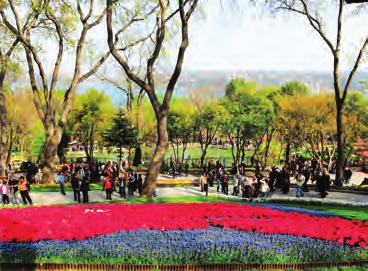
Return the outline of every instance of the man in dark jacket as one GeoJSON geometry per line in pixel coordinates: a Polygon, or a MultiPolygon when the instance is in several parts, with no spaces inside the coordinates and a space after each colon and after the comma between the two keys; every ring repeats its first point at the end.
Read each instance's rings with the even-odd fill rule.
{"type": "Polygon", "coordinates": [[[290,188],[290,174],[287,168],[285,167],[284,167],[281,173],[281,183],[282,187],[281,187],[283,194],[287,194],[289,192],[290,188]]]}
{"type": "Polygon", "coordinates": [[[89,179],[90,178],[85,177],[84,179],[83,177],[80,187],[80,189],[82,193],[83,199],[83,203],[88,203],[89,201],[88,191],[90,190],[89,179]]]}
{"type": "Polygon", "coordinates": [[[330,185],[330,177],[325,169],[321,172],[323,173],[318,176],[317,177],[317,188],[320,193],[321,197],[321,198],[325,198],[328,195],[327,190],[329,189],[330,185]]]}
{"type": "Polygon", "coordinates": [[[77,178],[75,173],[73,173],[71,179],[71,183],[73,191],[74,197],[74,201],[78,201],[79,204],[81,202],[80,191],[80,180],[77,178]]]}

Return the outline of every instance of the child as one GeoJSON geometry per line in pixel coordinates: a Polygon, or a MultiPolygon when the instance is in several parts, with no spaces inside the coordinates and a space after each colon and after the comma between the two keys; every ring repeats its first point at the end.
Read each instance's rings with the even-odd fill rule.
{"type": "Polygon", "coordinates": [[[4,205],[8,205],[10,203],[9,199],[10,191],[10,186],[9,186],[6,178],[3,178],[2,183],[0,186],[0,191],[2,195],[2,200],[4,205]]]}

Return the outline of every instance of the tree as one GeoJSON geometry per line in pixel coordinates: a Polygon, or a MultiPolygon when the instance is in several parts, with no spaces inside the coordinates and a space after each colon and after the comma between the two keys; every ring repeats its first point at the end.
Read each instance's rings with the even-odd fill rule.
{"type": "MultiPolygon", "coordinates": [[[[337,137],[337,150],[338,154],[337,163],[337,170],[335,180],[335,185],[342,186],[344,164],[345,160],[344,155],[344,123],[343,119],[344,115],[344,110],[346,98],[348,94],[350,86],[357,71],[360,65],[368,45],[368,37],[366,37],[361,45],[354,62],[353,66],[349,72],[348,77],[344,86],[341,82],[341,74],[340,70],[341,52],[342,35],[344,23],[344,13],[346,4],[344,0],[337,1],[338,15],[336,19],[336,34],[335,38],[331,38],[326,32],[326,28],[323,22],[323,17],[320,15],[318,1],[294,0],[272,0],[273,3],[276,9],[288,11],[304,17],[315,32],[316,32],[330,51],[333,61],[333,68],[332,72],[333,78],[333,84],[335,97],[336,115],[337,137]]],[[[360,2],[362,1],[349,1],[349,3],[360,2]]]]}
{"type": "Polygon", "coordinates": [[[105,92],[93,89],[89,89],[83,95],[78,95],[75,104],[75,106],[71,112],[69,120],[73,126],[74,134],[83,145],[86,156],[89,163],[92,163],[94,154],[95,144],[101,137],[103,133],[108,127],[111,118],[116,112],[111,99],[105,92]]]}
{"type": "MultiPolygon", "coordinates": [[[[6,163],[7,159],[7,138],[8,132],[7,127],[7,113],[6,108],[7,100],[6,102],[5,81],[6,77],[8,73],[12,71],[12,67],[13,65],[12,61],[12,57],[16,48],[19,43],[18,39],[9,33],[5,27],[4,28],[1,20],[0,23],[0,176],[5,176],[6,163]]],[[[28,27],[28,24],[26,24],[22,27],[24,28],[28,27]]]]}
{"type": "Polygon", "coordinates": [[[192,132],[192,124],[184,114],[172,110],[168,115],[168,127],[167,127],[169,139],[172,147],[175,160],[177,162],[183,161],[185,156],[185,152],[191,136],[192,132]],[[180,156],[179,149],[182,145],[182,152],[180,156]]]}
{"type": "Polygon", "coordinates": [[[123,148],[131,149],[137,145],[137,138],[138,134],[135,128],[127,117],[121,109],[120,109],[112,121],[112,126],[103,134],[103,139],[106,145],[112,147],[117,147],[119,152],[119,168],[122,160],[123,148]]]}
{"type": "Polygon", "coordinates": [[[281,92],[283,95],[294,96],[305,96],[310,95],[311,92],[309,88],[304,84],[298,81],[294,81],[296,80],[287,82],[282,86],[281,87],[281,92]]]}
{"type": "Polygon", "coordinates": [[[243,78],[235,78],[230,81],[226,86],[225,92],[225,96],[231,98],[236,96],[237,94],[242,93],[255,94],[257,88],[257,84],[256,81],[247,81],[243,78]]]}
{"type": "Polygon", "coordinates": [[[7,163],[10,163],[13,149],[18,149],[23,154],[22,152],[31,153],[31,145],[32,141],[42,127],[41,121],[39,121],[36,110],[30,103],[32,99],[32,92],[28,89],[17,89],[13,90],[9,87],[7,87],[6,95],[7,127],[7,135],[5,155],[7,163]]]}
{"type": "Polygon", "coordinates": [[[224,122],[223,132],[227,135],[232,147],[232,154],[234,163],[244,162],[246,147],[250,145],[251,142],[256,142],[256,146],[254,151],[253,158],[254,158],[259,147],[266,132],[268,120],[273,114],[273,107],[271,102],[263,96],[257,94],[253,95],[245,93],[240,93],[232,98],[225,97],[222,104],[228,113],[223,116],[224,122]]]}
{"type": "MultiPolygon", "coordinates": [[[[198,0],[177,0],[177,7],[169,1],[159,0],[157,6],[157,1],[148,1],[142,6],[135,6],[133,11],[128,5],[113,5],[119,1],[107,0],[107,16],[106,21],[108,36],[108,42],[111,53],[117,61],[123,68],[127,76],[146,92],[154,110],[157,122],[157,142],[155,151],[148,170],[142,193],[142,197],[151,197],[156,186],[157,179],[169,142],[167,130],[167,124],[170,102],[176,85],[181,73],[186,50],[189,44],[189,29],[188,24],[191,17],[198,4],[198,0]],[[149,31],[148,36],[153,44],[150,44],[152,49],[147,59],[146,68],[146,75],[140,76],[132,67],[133,63],[127,61],[126,57],[121,53],[130,44],[127,44],[119,50],[115,44],[121,34],[128,29],[138,21],[149,22],[152,18],[154,14],[155,20],[151,20],[153,27],[153,31],[149,31]],[[179,22],[181,38],[173,71],[169,77],[168,83],[164,86],[164,97],[162,101],[159,100],[156,92],[157,88],[157,83],[155,83],[155,66],[160,55],[164,49],[164,42],[167,37],[169,24],[179,15],[180,20],[179,22]],[[114,34],[113,27],[113,10],[120,7],[124,8],[115,14],[124,14],[124,9],[128,10],[123,27],[114,34]]],[[[134,43],[138,43],[143,40],[148,40],[144,37],[135,39],[134,43]]]]}
{"type": "Polygon", "coordinates": [[[156,132],[155,134],[156,122],[155,115],[151,105],[147,98],[142,95],[142,97],[137,98],[137,102],[132,105],[132,110],[126,113],[129,119],[133,124],[138,133],[136,149],[134,154],[133,165],[137,166],[142,164],[142,156],[143,158],[142,146],[143,144],[150,145],[156,143],[156,132]]]}
{"type": "Polygon", "coordinates": [[[79,84],[94,74],[109,56],[110,52],[103,53],[90,70],[83,74],[81,70],[83,59],[86,53],[84,48],[87,40],[87,34],[94,28],[101,23],[106,13],[106,9],[96,12],[96,5],[94,0],[86,1],[90,4],[81,4],[81,0],[73,1],[23,1],[19,3],[12,0],[7,0],[0,7],[0,14],[4,24],[23,46],[26,56],[29,77],[33,95],[33,100],[39,117],[43,122],[46,138],[44,149],[44,161],[42,182],[50,182],[53,178],[53,167],[58,145],[61,139],[68,115],[72,105],[72,99],[79,84]],[[60,101],[55,98],[55,93],[60,82],[60,68],[65,56],[64,52],[70,47],[74,47],[75,43],[75,61],[73,66],[74,70],[66,91],[60,101]],[[45,68],[48,64],[50,50],[41,46],[46,36],[48,41],[56,42],[57,52],[50,79],[45,68]],[[47,54],[47,58],[42,57],[42,53],[47,54]],[[36,65],[38,73],[34,70],[36,65]],[[12,18],[7,17],[11,14],[12,18]]]}
{"type": "Polygon", "coordinates": [[[344,134],[345,132],[345,165],[347,162],[353,152],[355,144],[359,138],[365,138],[368,134],[368,100],[361,92],[353,91],[348,94],[346,101],[345,110],[345,114],[344,119],[346,124],[344,134]]]}
{"type": "Polygon", "coordinates": [[[333,99],[331,96],[323,95],[317,95],[313,96],[306,96],[302,97],[294,96],[288,96],[280,97],[279,102],[280,109],[277,121],[279,131],[283,136],[287,138],[285,141],[290,141],[290,147],[293,143],[297,150],[306,150],[310,155],[318,161],[321,166],[322,166],[326,160],[329,168],[331,168],[336,149],[336,139],[335,141],[336,129],[334,123],[334,117],[335,109],[333,99]]]}
{"type": "Polygon", "coordinates": [[[201,166],[205,165],[204,164],[204,160],[206,156],[208,147],[213,141],[216,135],[220,129],[223,124],[223,117],[226,113],[225,108],[218,104],[213,102],[213,103],[208,104],[204,107],[202,111],[197,113],[194,117],[194,129],[195,139],[200,143],[201,149],[201,166]]]}
{"type": "Polygon", "coordinates": [[[266,144],[264,150],[263,156],[262,167],[263,171],[266,168],[269,157],[269,153],[271,144],[274,134],[276,130],[276,119],[275,119],[277,115],[279,110],[279,106],[278,105],[277,100],[283,93],[280,87],[272,85],[269,85],[262,88],[258,91],[258,94],[263,96],[265,97],[272,102],[274,113],[268,120],[266,135],[266,144]]]}

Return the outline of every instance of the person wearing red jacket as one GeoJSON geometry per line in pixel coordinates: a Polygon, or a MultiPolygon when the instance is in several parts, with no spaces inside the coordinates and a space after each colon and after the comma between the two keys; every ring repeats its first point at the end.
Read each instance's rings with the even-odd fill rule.
{"type": "Polygon", "coordinates": [[[106,199],[108,200],[112,200],[112,179],[109,175],[108,177],[105,177],[104,186],[104,188],[106,192],[106,199]]]}

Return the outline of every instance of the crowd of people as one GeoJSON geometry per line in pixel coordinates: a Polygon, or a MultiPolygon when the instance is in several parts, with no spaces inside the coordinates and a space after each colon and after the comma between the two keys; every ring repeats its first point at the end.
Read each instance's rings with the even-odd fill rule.
{"type": "Polygon", "coordinates": [[[135,172],[128,168],[125,162],[121,163],[120,168],[117,162],[93,163],[92,164],[84,163],[76,163],[72,161],[70,164],[64,163],[59,170],[56,178],[56,182],[59,183],[61,193],[65,196],[65,183],[70,181],[74,196],[74,201],[84,203],[89,202],[89,198],[88,191],[90,191],[90,182],[98,182],[102,184],[102,189],[105,191],[107,200],[112,200],[112,195],[115,191],[121,198],[132,197],[136,191],[139,195],[142,191],[143,185],[143,175],[135,172]]]}
{"type": "Polygon", "coordinates": [[[232,195],[236,196],[240,195],[244,198],[251,199],[259,197],[264,198],[268,197],[277,190],[281,191],[284,194],[288,194],[290,191],[291,180],[293,177],[297,186],[295,197],[303,197],[305,192],[309,192],[308,184],[315,184],[316,190],[320,193],[321,198],[325,198],[328,194],[327,190],[330,188],[331,183],[330,176],[327,170],[319,165],[316,160],[311,160],[293,159],[288,165],[281,168],[273,166],[267,177],[262,173],[260,163],[256,162],[254,174],[250,176],[246,176],[246,166],[243,164],[233,164],[230,170],[227,172],[219,160],[215,163],[211,160],[203,168],[199,183],[202,191],[208,196],[208,188],[217,185],[217,192],[221,192],[227,196],[229,193],[229,183],[231,182],[233,185],[232,195]]]}
{"type": "MultiPolygon", "coordinates": [[[[240,196],[245,199],[266,198],[276,191],[286,194],[290,193],[291,179],[296,185],[295,197],[303,197],[305,193],[309,192],[310,184],[314,184],[315,189],[319,192],[321,198],[325,198],[328,194],[331,183],[329,172],[315,160],[292,159],[289,164],[281,168],[273,166],[267,176],[263,173],[259,162],[255,163],[254,174],[246,170],[246,164],[234,164],[228,171],[218,159],[215,163],[211,160],[203,166],[199,182],[202,191],[208,197],[209,187],[216,187],[216,191],[227,195],[240,196]]],[[[91,164],[71,161],[63,164],[59,167],[54,181],[59,184],[61,194],[66,195],[65,184],[69,183],[72,189],[75,202],[89,203],[90,182],[100,183],[106,194],[106,200],[112,200],[113,193],[123,198],[132,197],[136,194],[140,195],[143,188],[144,176],[130,169],[126,162],[118,163],[109,161],[105,163],[97,162],[91,164]]],[[[31,185],[35,183],[34,173],[37,171],[31,166],[31,172],[26,172],[25,176],[14,177],[14,176],[1,177],[0,192],[4,206],[10,203],[17,204],[21,203],[32,205],[32,200],[29,193],[31,185]],[[18,196],[20,194],[21,202],[18,196]]],[[[187,175],[189,166],[185,163],[179,165],[172,162],[163,164],[163,170],[172,170],[173,177],[184,170],[187,175]]],[[[351,169],[345,169],[344,174],[344,179],[347,184],[353,175],[351,169]]]]}
{"type": "Polygon", "coordinates": [[[2,197],[2,201],[3,205],[7,205],[11,203],[17,205],[21,202],[18,195],[20,194],[23,204],[26,205],[28,204],[32,205],[33,203],[29,193],[30,189],[30,184],[24,176],[20,176],[19,178],[11,177],[1,177],[0,192],[2,197]]]}

